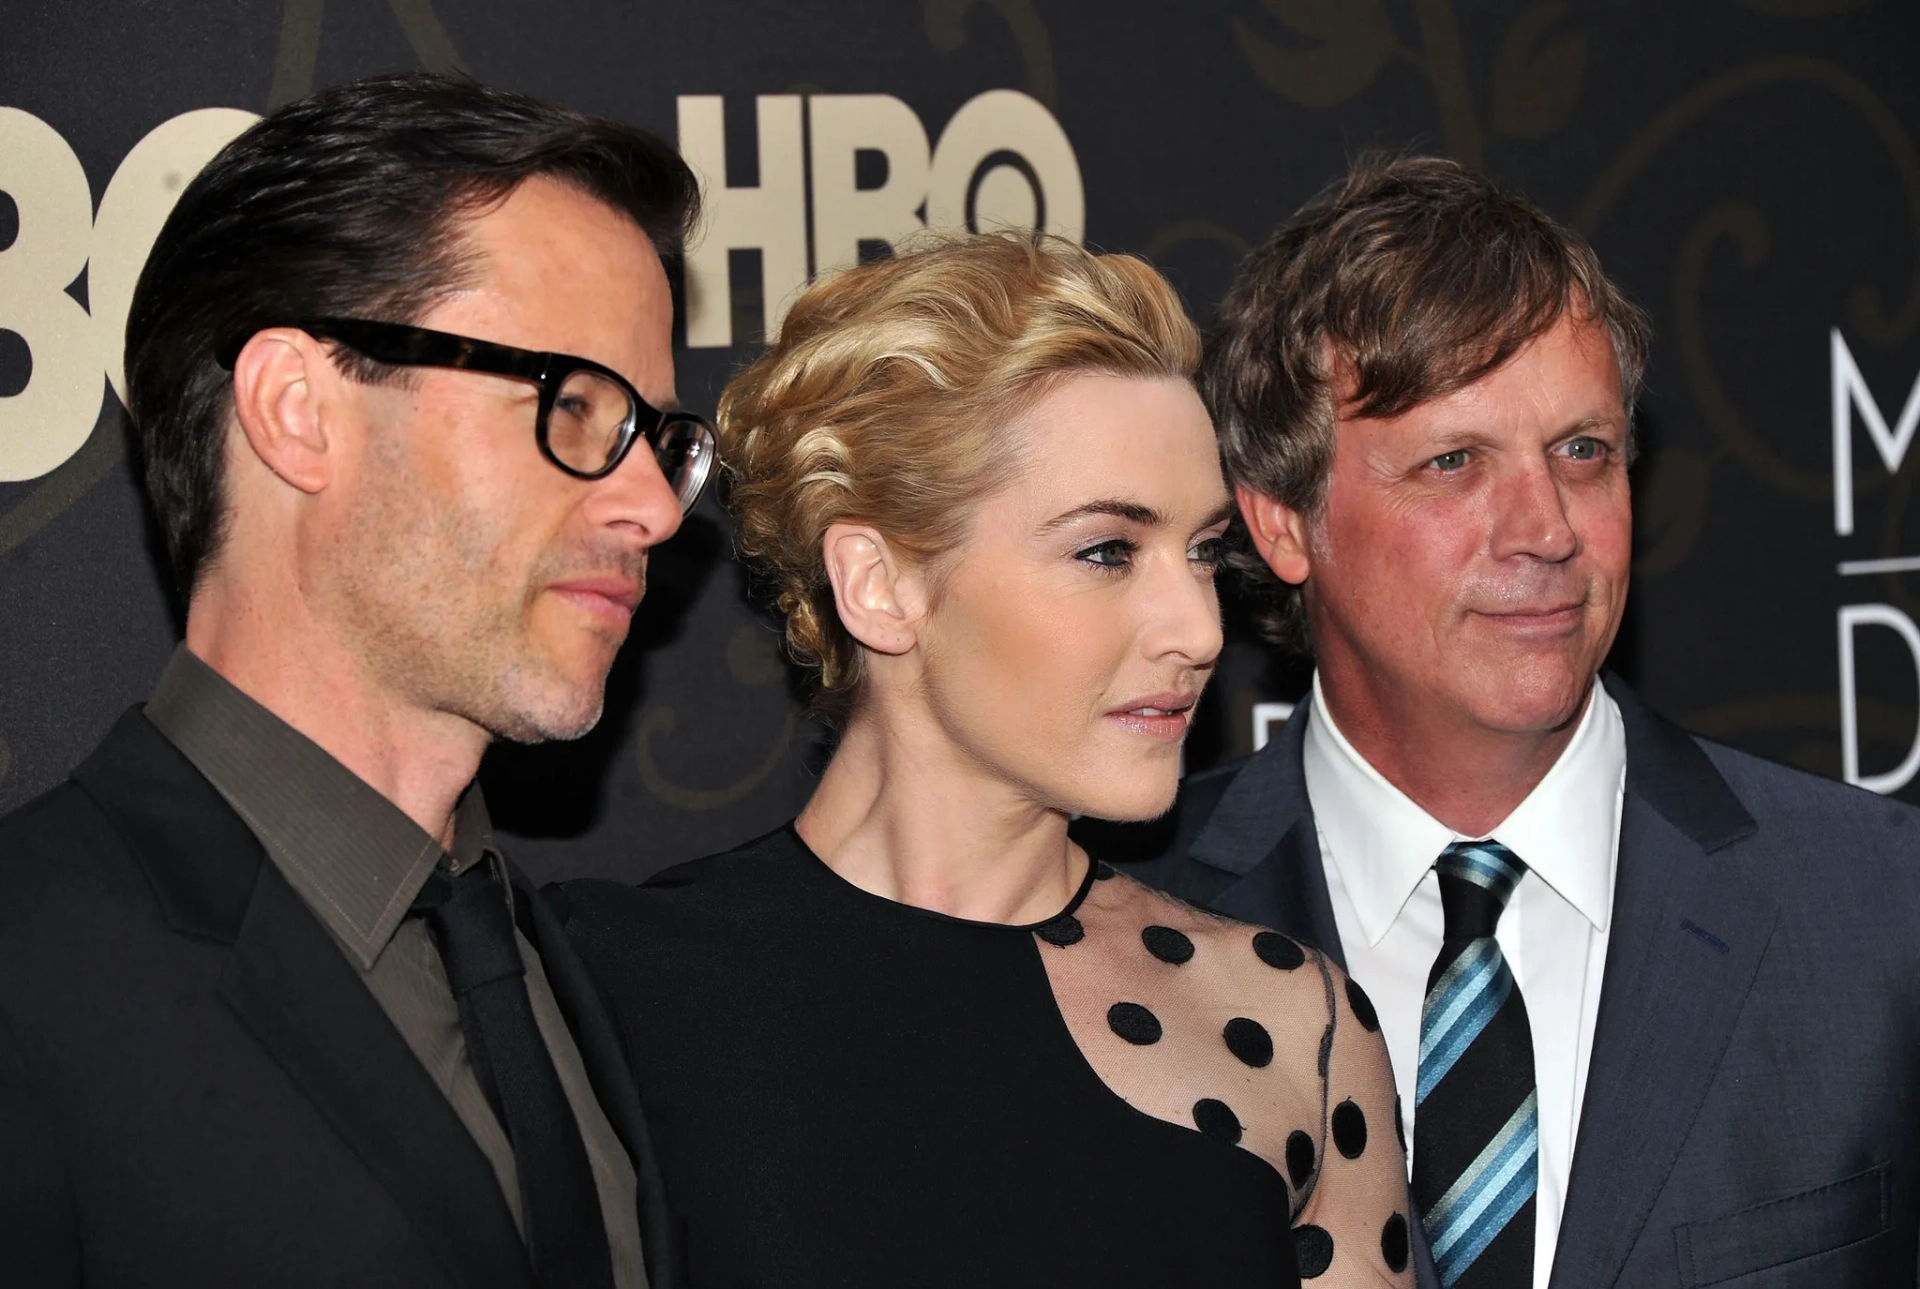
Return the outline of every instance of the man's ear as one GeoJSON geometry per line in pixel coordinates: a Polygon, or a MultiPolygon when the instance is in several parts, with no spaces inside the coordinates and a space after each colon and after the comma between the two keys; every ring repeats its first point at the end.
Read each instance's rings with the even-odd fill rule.
{"type": "Polygon", "coordinates": [[[909,652],[919,641],[918,626],[926,604],[920,576],[901,562],[882,533],[865,525],[834,524],[822,536],[822,554],[842,624],[853,637],[868,648],[884,654],[899,655],[909,652]]]}
{"type": "Polygon", "coordinates": [[[296,489],[311,494],[323,491],[338,467],[322,408],[322,390],[341,379],[322,345],[306,333],[292,328],[272,328],[255,333],[241,350],[233,365],[233,398],[236,418],[253,453],[271,472],[296,489]]]}
{"type": "Polygon", "coordinates": [[[1256,549],[1270,569],[1283,581],[1295,585],[1305,584],[1311,573],[1306,516],[1276,499],[1241,483],[1235,485],[1235,495],[1238,506],[1256,549]]]}

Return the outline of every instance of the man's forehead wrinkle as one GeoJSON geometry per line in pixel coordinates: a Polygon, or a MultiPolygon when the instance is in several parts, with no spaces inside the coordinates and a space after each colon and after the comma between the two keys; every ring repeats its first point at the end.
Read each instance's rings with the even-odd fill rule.
{"type": "Polygon", "coordinates": [[[1351,405],[1342,410],[1341,420],[1352,424],[1371,423],[1398,432],[1376,441],[1496,441],[1517,430],[1561,436],[1587,429],[1623,426],[1627,419],[1623,408],[1588,401],[1588,391],[1575,376],[1555,372],[1502,367],[1469,384],[1438,394],[1390,417],[1359,414],[1351,405]]]}

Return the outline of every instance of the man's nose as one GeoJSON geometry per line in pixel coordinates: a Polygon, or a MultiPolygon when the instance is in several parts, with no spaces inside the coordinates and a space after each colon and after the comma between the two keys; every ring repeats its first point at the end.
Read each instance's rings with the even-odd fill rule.
{"type": "Polygon", "coordinates": [[[1495,511],[1492,532],[1492,554],[1497,558],[1521,556],[1553,563],[1563,562],[1579,551],[1579,537],[1568,512],[1566,496],[1547,461],[1531,462],[1498,480],[1490,501],[1495,511]]]}
{"type": "Polygon", "coordinates": [[[616,531],[636,548],[644,549],[665,541],[679,529],[683,516],[675,491],[663,473],[652,448],[645,438],[640,439],[613,473],[589,483],[592,492],[587,505],[587,515],[594,525],[616,531]]]}

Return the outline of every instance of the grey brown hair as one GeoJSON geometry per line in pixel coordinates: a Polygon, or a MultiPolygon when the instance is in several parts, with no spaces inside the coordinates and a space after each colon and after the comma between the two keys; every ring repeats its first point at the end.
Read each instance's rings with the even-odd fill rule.
{"type": "MultiPolygon", "coordinates": [[[[1391,417],[1471,384],[1500,366],[1571,310],[1606,327],[1619,368],[1629,423],[1645,369],[1651,333],[1646,316],[1605,275],[1590,245],[1525,198],[1451,161],[1437,158],[1367,156],[1300,209],[1245,260],[1223,304],[1204,357],[1199,384],[1214,417],[1228,477],[1309,516],[1321,506],[1333,458],[1337,397],[1348,417],[1391,417]]],[[[1281,581],[1254,551],[1243,521],[1236,521],[1228,543],[1228,562],[1243,576],[1262,634],[1275,643],[1311,652],[1300,588],[1281,581]]]]}

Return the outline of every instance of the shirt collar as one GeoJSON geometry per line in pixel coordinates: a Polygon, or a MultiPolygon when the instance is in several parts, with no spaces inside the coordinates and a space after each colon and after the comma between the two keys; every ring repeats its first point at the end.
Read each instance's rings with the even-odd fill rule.
{"type": "MultiPolygon", "coordinates": [[[[1350,743],[1330,716],[1316,671],[1303,753],[1303,770],[1318,830],[1349,894],[1359,925],[1371,946],[1379,943],[1445,847],[1454,841],[1472,840],[1440,823],[1378,772],[1350,743]]],[[[1618,707],[1598,682],[1568,746],[1536,787],[1488,836],[1506,846],[1596,928],[1604,931],[1610,922],[1620,796],[1625,774],[1625,734],[1618,707]]]]}
{"type": "Polygon", "coordinates": [[[456,808],[452,856],[400,809],[311,740],[254,700],[181,645],[175,650],[144,712],[221,794],[261,841],[269,857],[327,928],[366,971],[372,969],[434,867],[443,861],[459,872],[494,846],[490,822],[478,784],[468,787],[456,808]]]}

